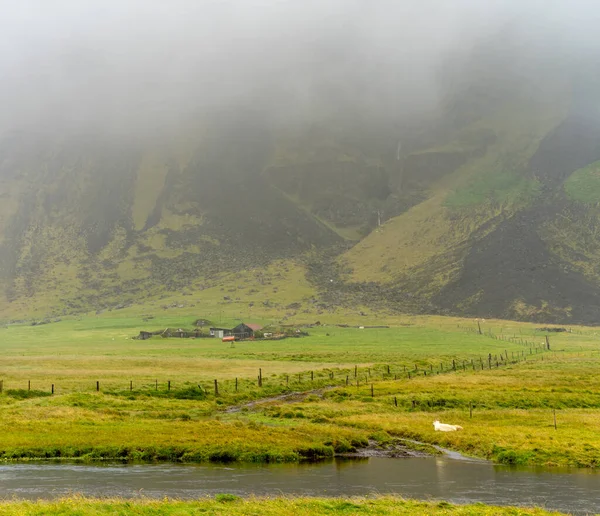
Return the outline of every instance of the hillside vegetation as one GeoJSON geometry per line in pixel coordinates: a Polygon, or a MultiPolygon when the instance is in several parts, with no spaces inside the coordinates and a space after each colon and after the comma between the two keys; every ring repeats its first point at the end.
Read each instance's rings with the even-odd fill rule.
{"type": "Polygon", "coordinates": [[[569,95],[567,87],[555,82],[534,99],[520,91],[494,95],[490,83],[482,83],[469,93],[456,94],[453,103],[415,130],[396,130],[391,117],[375,121],[332,112],[292,127],[277,127],[258,110],[219,111],[180,127],[159,143],[112,138],[98,134],[45,136],[14,132],[0,140],[2,200],[0,207],[0,316],[5,319],[42,318],[136,306],[192,305],[205,301],[215,305],[235,303],[243,314],[259,303],[276,311],[280,319],[295,313],[390,311],[594,323],[600,304],[600,248],[596,230],[600,216],[595,198],[597,164],[600,157],[600,122],[586,111],[593,97],[569,95]]]}

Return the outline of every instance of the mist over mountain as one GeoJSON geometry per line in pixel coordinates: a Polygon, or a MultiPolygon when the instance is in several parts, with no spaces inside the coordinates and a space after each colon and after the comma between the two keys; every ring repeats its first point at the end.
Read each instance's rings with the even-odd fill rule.
{"type": "Polygon", "coordinates": [[[264,268],[275,260],[304,273],[323,309],[358,305],[390,310],[594,323],[600,303],[600,242],[596,236],[600,187],[600,106],[598,83],[600,44],[593,36],[600,12],[593,2],[482,2],[459,0],[451,2],[279,1],[65,2],[0,3],[0,105],[0,314],[49,315],[108,308],[184,290],[197,293],[209,284],[218,284],[223,273],[264,268]]]}

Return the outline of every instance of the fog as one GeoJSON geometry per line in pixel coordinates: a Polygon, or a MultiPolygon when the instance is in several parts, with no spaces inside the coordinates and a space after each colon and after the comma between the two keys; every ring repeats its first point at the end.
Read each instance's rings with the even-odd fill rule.
{"type": "Polygon", "coordinates": [[[358,114],[362,120],[384,118],[405,120],[436,109],[454,89],[464,87],[487,67],[496,67],[498,77],[514,74],[518,82],[533,77],[541,70],[559,75],[576,65],[584,67],[596,60],[600,45],[595,36],[600,10],[595,1],[509,0],[269,0],[177,0],[166,2],[138,0],[25,0],[20,2],[0,1],[0,101],[2,108],[0,132],[20,130],[57,134],[86,131],[102,131],[114,134],[159,134],[202,117],[205,112],[251,108],[264,113],[276,124],[296,123],[358,114]]]}

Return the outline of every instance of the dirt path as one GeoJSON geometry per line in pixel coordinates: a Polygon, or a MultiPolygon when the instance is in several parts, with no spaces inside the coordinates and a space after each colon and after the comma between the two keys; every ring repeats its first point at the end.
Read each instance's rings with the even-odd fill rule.
{"type": "Polygon", "coordinates": [[[256,400],[239,405],[229,407],[223,412],[228,413],[234,413],[246,409],[250,410],[260,406],[275,402],[279,402],[290,403],[304,400],[306,398],[311,395],[322,397],[325,392],[336,387],[326,387],[313,390],[293,392],[256,400]]]}

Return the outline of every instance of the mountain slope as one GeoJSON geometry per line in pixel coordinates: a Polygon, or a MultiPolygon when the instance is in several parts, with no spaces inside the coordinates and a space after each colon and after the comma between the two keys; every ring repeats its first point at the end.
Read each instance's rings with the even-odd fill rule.
{"type": "Polygon", "coordinates": [[[57,315],[143,304],[183,294],[200,301],[204,295],[240,290],[244,294],[220,301],[248,308],[258,301],[269,305],[278,288],[260,274],[270,267],[299,285],[297,304],[290,289],[276,304],[290,313],[370,306],[375,309],[592,323],[600,306],[600,213],[597,202],[600,125],[595,90],[571,93],[562,81],[549,81],[541,91],[499,83],[501,76],[495,72],[490,78],[451,95],[440,112],[418,124],[399,126],[393,116],[374,118],[329,112],[308,122],[280,125],[259,109],[220,110],[191,119],[158,139],[87,134],[11,133],[0,140],[0,313],[3,317],[57,315]]]}
{"type": "MultiPolygon", "coordinates": [[[[595,103],[580,97],[566,110],[566,104],[504,106],[500,116],[485,117],[477,122],[478,127],[492,129],[497,137],[482,156],[470,156],[463,165],[434,184],[427,200],[386,224],[343,256],[342,263],[352,270],[350,282],[376,281],[410,296],[412,309],[486,317],[519,318],[594,323],[600,308],[600,282],[595,227],[599,212],[596,198],[588,194],[584,202],[576,198],[588,185],[594,185],[596,168],[577,170],[600,159],[600,118],[587,108],[595,103]]],[[[427,149],[418,154],[446,153],[448,149],[427,149]]]]}

